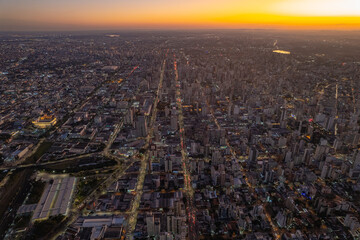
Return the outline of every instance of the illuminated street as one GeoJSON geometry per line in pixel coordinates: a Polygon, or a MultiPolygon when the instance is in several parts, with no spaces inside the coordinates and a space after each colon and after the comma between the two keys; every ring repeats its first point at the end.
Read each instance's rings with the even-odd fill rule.
{"type": "Polygon", "coordinates": [[[182,162],[182,168],[184,176],[185,185],[185,189],[184,189],[187,200],[187,215],[189,227],[189,239],[193,240],[197,239],[196,222],[196,210],[193,205],[194,197],[194,191],[192,187],[191,180],[191,175],[189,169],[189,161],[186,148],[185,137],[184,119],[182,106],[181,89],[181,83],[179,79],[177,65],[176,57],[174,53],[174,67],[176,87],[176,99],[178,115],[178,119],[180,135],[181,150],[182,162]]]}
{"type": "Polygon", "coordinates": [[[161,68],[161,72],[158,87],[154,101],[151,116],[149,127],[149,131],[146,138],[146,142],[144,146],[145,152],[141,157],[141,164],[139,172],[138,181],[136,186],[135,197],[132,202],[128,222],[129,225],[127,238],[131,240],[131,235],[135,228],[137,220],[139,206],[143,190],[143,186],[146,173],[149,166],[149,155],[148,150],[152,137],[153,139],[154,125],[156,120],[157,112],[157,106],[161,94],[165,68],[166,60],[164,60],[161,68]]]}

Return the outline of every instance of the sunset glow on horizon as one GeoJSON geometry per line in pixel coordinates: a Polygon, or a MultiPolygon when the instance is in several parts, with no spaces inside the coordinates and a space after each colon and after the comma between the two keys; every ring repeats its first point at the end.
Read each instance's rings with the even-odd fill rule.
{"type": "Polygon", "coordinates": [[[211,0],[199,0],[195,1],[187,0],[180,1],[150,0],[129,1],[119,0],[105,0],[101,1],[89,0],[65,0],[61,1],[47,0],[2,0],[0,4],[0,30],[79,29],[110,29],[133,28],[155,29],[204,28],[279,28],[302,29],[360,29],[360,1],[356,0],[250,0],[225,0],[221,1],[211,0]]]}

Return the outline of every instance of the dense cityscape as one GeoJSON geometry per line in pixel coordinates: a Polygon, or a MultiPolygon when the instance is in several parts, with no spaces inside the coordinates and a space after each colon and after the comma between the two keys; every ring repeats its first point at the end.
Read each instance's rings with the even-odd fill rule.
{"type": "Polygon", "coordinates": [[[214,30],[210,31],[159,31],[11,33],[0,33],[0,239],[53,239],[60,240],[133,239],[178,240],[213,239],[246,239],[251,240],[284,239],[360,239],[360,132],[360,58],[360,32],[247,30],[214,30]]]}

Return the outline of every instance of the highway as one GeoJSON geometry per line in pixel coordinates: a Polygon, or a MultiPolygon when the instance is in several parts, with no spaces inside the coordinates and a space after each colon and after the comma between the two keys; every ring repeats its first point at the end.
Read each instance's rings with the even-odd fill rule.
{"type": "Polygon", "coordinates": [[[132,234],[135,229],[137,220],[138,212],[139,207],[143,190],[144,182],[147,171],[148,165],[152,163],[148,161],[149,157],[149,146],[154,133],[154,125],[156,121],[157,111],[157,105],[160,99],[162,89],[164,74],[166,63],[166,58],[163,62],[161,69],[160,78],[156,95],[153,105],[152,110],[150,122],[148,129],[148,133],[146,138],[146,142],[144,146],[145,152],[141,158],[141,163],[135,192],[135,196],[131,204],[131,208],[128,220],[128,229],[126,239],[132,239],[132,234]]]}
{"type": "Polygon", "coordinates": [[[191,180],[190,165],[186,148],[185,135],[184,120],[182,108],[181,88],[181,84],[179,80],[177,64],[176,57],[174,53],[174,68],[176,87],[176,99],[178,116],[178,120],[180,135],[181,150],[182,160],[182,168],[184,176],[184,185],[185,191],[184,193],[186,197],[187,201],[187,215],[189,230],[188,236],[190,240],[194,240],[197,239],[196,222],[196,210],[194,206],[194,191],[192,187],[191,180]]]}
{"type": "Polygon", "coordinates": [[[28,168],[35,168],[49,166],[58,164],[66,162],[69,162],[77,160],[84,158],[90,157],[100,154],[98,153],[90,153],[86,154],[78,155],[77,156],[66,158],[54,161],[38,163],[26,164],[8,167],[2,168],[0,168],[0,171],[8,170],[12,170],[19,169],[17,170],[28,168]]]}

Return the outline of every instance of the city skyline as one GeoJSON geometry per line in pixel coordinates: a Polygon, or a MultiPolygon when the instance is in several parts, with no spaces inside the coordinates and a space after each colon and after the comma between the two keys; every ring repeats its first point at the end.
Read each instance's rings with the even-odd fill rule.
{"type": "Polygon", "coordinates": [[[319,29],[342,30],[360,30],[360,2],[353,0],[333,0],[329,1],[319,0],[310,1],[290,0],[292,1],[274,0],[238,1],[233,0],[219,1],[206,1],[202,0],[194,2],[187,0],[179,2],[173,2],[161,0],[154,1],[142,0],[135,2],[105,0],[100,2],[92,0],[88,1],[81,0],[75,1],[48,1],[40,0],[36,1],[22,0],[11,1],[3,0],[0,4],[0,31],[26,31],[49,30],[110,30],[133,29],[234,29],[239,28],[260,29],[319,29]]]}

